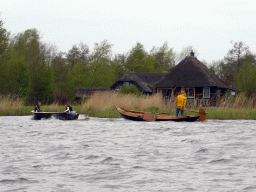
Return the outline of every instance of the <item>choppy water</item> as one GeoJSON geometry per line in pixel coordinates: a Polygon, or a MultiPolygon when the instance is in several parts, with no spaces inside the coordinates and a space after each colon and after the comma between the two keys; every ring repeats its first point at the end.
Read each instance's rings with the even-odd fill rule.
{"type": "Polygon", "coordinates": [[[208,120],[204,122],[185,123],[181,122],[134,122],[121,119],[107,119],[91,118],[87,122],[82,115],[77,121],[63,121],[54,119],[37,121],[31,119],[31,116],[17,117],[0,117],[0,142],[1,146],[0,157],[0,191],[112,191],[191,191],[256,191],[256,121],[248,120],[237,120],[233,121],[223,120],[208,120]]]}

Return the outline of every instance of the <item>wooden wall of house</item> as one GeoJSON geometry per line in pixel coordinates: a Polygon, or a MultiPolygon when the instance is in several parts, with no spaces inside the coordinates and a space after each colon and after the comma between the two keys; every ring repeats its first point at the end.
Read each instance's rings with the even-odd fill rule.
{"type": "MultiPolygon", "coordinates": [[[[191,98],[187,97],[187,106],[196,106],[203,107],[212,106],[216,106],[216,105],[223,94],[225,94],[226,90],[227,89],[220,89],[216,87],[210,87],[210,97],[204,97],[203,90],[204,92],[204,88],[202,87],[198,87],[196,88],[195,89],[195,94],[193,98],[191,98]]],[[[172,96],[173,103],[180,92],[182,88],[177,88],[173,89],[169,88],[171,89],[166,89],[162,91],[164,99],[169,100],[170,100],[172,96]],[[166,94],[168,93],[171,93],[171,95],[166,94]],[[169,90],[168,92],[166,91],[169,90]],[[171,90],[173,91],[170,91],[171,90]]]]}

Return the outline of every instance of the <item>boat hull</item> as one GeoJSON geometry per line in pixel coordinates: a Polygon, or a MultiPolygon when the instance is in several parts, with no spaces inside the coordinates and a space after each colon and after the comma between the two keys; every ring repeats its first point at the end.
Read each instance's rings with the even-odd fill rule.
{"type": "Polygon", "coordinates": [[[176,116],[165,113],[160,113],[158,114],[145,112],[139,111],[134,111],[116,107],[118,111],[123,118],[127,120],[138,121],[166,121],[185,122],[191,122],[198,121],[200,116],[182,116],[176,117],[176,116]]]}
{"type": "Polygon", "coordinates": [[[48,119],[52,117],[54,117],[61,120],[74,120],[78,119],[79,115],[76,111],[73,111],[69,113],[63,112],[36,112],[32,111],[33,115],[33,117],[35,120],[48,119]]]}

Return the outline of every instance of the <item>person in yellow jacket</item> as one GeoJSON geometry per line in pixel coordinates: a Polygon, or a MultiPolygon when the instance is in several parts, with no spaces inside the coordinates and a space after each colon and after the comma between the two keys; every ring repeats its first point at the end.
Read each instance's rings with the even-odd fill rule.
{"type": "Polygon", "coordinates": [[[186,95],[187,94],[183,91],[181,91],[181,94],[177,96],[175,103],[176,107],[176,118],[179,114],[179,111],[181,111],[181,116],[185,115],[184,114],[184,112],[187,100],[186,95]]]}

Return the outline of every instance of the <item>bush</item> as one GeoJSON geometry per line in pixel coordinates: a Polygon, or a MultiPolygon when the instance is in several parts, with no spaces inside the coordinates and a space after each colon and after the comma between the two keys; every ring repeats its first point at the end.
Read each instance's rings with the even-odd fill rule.
{"type": "Polygon", "coordinates": [[[124,85],[120,87],[120,92],[123,94],[133,94],[137,96],[138,96],[142,95],[141,91],[138,89],[136,85],[132,85],[126,86],[128,85],[124,85]]]}

